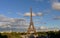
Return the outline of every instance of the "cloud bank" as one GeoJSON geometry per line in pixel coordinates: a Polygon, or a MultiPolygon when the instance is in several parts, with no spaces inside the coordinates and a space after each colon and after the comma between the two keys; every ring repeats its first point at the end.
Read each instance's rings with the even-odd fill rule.
{"type": "Polygon", "coordinates": [[[60,10],[60,3],[59,2],[55,2],[52,4],[52,8],[58,10],[60,10]]]}
{"type": "MultiPolygon", "coordinates": [[[[23,15],[25,16],[30,16],[30,12],[28,12],[23,15]]],[[[36,16],[36,14],[34,13],[32,13],[32,16],[36,16]]]]}
{"type": "Polygon", "coordinates": [[[60,16],[56,16],[52,19],[55,20],[60,20],[60,16]]]}
{"type": "Polygon", "coordinates": [[[43,16],[43,13],[39,12],[38,11],[37,16],[43,16]]]}

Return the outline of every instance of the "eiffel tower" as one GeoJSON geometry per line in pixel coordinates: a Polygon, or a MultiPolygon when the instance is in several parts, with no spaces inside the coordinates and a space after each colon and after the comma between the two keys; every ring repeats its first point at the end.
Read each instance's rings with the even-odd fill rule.
{"type": "Polygon", "coordinates": [[[27,35],[28,34],[34,33],[35,35],[36,31],[36,30],[33,23],[32,16],[32,8],[30,8],[30,23],[29,27],[27,31],[27,35]]]}

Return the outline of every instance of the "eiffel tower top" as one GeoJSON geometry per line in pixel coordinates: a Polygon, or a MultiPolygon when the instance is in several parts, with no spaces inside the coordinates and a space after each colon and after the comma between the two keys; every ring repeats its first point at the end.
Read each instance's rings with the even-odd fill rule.
{"type": "Polygon", "coordinates": [[[34,22],[32,20],[32,6],[30,9],[30,22],[34,22]]]}

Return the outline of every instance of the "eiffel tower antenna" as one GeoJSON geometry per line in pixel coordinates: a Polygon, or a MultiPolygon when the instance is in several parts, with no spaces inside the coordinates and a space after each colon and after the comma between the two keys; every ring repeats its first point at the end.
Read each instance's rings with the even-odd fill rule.
{"type": "Polygon", "coordinates": [[[30,8],[30,14],[31,12],[30,17],[30,22],[34,22],[32,20],[32,8],[30,8]]]}
{"type": "Polygon", "coordinates": [[[36,33],[36,28],[35,30],[32,18],[32,8],[30,8],[30,24],[28,30],[27,29],[27,34],[34,33],[36,33]]]}

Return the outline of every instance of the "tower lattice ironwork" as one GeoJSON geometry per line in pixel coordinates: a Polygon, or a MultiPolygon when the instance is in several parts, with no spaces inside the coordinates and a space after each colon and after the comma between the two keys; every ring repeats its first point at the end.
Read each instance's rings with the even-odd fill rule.
{"type": "Polygon", "coordinates": [[[36,33],[36,29],[35,29],[32,17],[32,8],[30,8],[30,22],[27,32],[27,34],[34,33],[36,33]]]}

